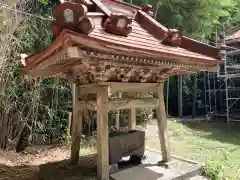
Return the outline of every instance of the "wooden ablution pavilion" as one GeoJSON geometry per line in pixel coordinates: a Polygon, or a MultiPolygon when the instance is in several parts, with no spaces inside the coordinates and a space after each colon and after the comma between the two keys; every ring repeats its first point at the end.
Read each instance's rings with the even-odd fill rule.
{"type": "MultiPolygon", "coordinates": [[[[219,49],[197,41],[183,35],[178,31],[174,29],[168,29],[155,20],[151,11],[151,6],[147,4],[137,6],[116,0],[77,0],[70,2],[63,2],[55,7],[53,11],[55,18],[51,23],[54,41],[49,47],[42,51],[27,57],[21,60],[22,65],[21,69],[27,76],[37,77],[39,76],[44,78],[53,77],[68,79],[73,84],[73,125],[71,155],[71,162],[77,164],[79,160],[80,138],[84,111],[88,109],[97,111],[97,172],[99,180],[109,180],[109,167],[114,149],[109,148],[109,144],[108,111],[112,110],[129,109],[129,115],[128,124],[129,129],[135,129],[136,121],[136,108],[140,108],[147,107],[156,108],[156,113],[159,131],[159,137],[161,145],[162,157],[162,161],[166,162],[170,161],[170,151],[168,139],[167,122],[165,110],[163,88],[164,90],[164,80],[170,76],[178,75],[193,72],[207,71],[216,72],[219,68],[219,63],[222,63],[219,49]],[[113,92],[123,92],[128,93],[127,98],[111,99],[108,94],[113,92]],[[153,92],[153,98],[144,99],[137,96],[137,92],[153,92]]],[[[143,141],[138,147],[144,146],[144,136],[143,141]]]]}

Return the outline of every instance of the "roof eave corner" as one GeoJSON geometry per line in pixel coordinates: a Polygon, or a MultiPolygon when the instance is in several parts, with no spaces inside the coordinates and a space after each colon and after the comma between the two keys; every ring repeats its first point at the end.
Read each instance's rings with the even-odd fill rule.
{"type": "Polygon", "coordinates": [[[180,47],[190,51],[193,52],[195,52],[206,56],[211,57],[215,59],[221,60],[220,49],[218,48],[207,44],[193,39],[185,36],[182,36],[181,41],[181,45],[180,47]]]}

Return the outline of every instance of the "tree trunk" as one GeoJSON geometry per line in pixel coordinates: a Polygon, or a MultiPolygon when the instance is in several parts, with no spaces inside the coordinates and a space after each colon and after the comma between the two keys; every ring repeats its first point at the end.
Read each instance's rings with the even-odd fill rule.
{"type": "Polygon", "coordinates": [[[193,83],[193,96],[192,111],[192,115],[195,119],[196,115],[196,102],[197,88],[197,74],[194,74],[193,78],[194,76],[193,83]]]}

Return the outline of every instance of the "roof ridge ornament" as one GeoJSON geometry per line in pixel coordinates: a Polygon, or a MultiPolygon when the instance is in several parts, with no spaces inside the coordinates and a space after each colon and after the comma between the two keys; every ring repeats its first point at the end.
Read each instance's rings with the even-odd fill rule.
{"type": "Polygon", "coordinates": [[[88,17],[86,17],[88,10],[87,6],[83,4],[71,2],[64,2],[54,8],[53,13],[54,17],[55,15],[56,21],[52,21],[52,25],[53,33],[55,38],[60,34],[63,29],[67,29],[80,33],[87,34],[91,33],[95,26],[95,25],[92,19],[88,17]]]}
{"type": "Polygon", "coordinates": [[[117,35],[126,36],[130,33],[132,32],[132,26],[131,28],[132,19],[131,19],[124,15],[120,13],[112,13],[110,17],[106,19],[103,23],[103,28],[105,28],[105,31],[109,33],[111,33],[117,35]]]}
{"type": "Polygon", "coordinates": [[[114,13],[99,0],[91,0],[107,17],[107,19],[103,20],[103,21],[102,25],[106,32],[111,33],[116,35],[125,36],[132,32],[132,26],[131,28],[132,19],[129,18],[121,13],[114,13]]]}
{"type": "Polygon", "coordinates": [[[180,46],[181,44],[182,33],[180,32],[178,31],[180,30],[174,29],[169,29],[167,33],[167,34],[166,38],[162,41],[162,45],[163,44],[176,47],[180,46]]]}

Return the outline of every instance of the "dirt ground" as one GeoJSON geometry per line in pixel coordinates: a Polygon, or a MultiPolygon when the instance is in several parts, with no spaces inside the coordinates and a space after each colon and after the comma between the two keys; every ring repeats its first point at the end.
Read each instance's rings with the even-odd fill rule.
{"type": "MultiPolygon", "coordinates": [[[[33,147],[29,147],[25,152],[21,153],[17,153],[13,151],[0,151],[0,180],[57,180],[61,179],[68,180],[96,180],[96,169],[92,169],[92,171],[83,167],[79,168],[79,166],[71,166],[67,163],[70,156],[69,148],[64,147],[48,146],[35,146],[33,147]]],[[[146,129],[144,128],[146,132],[146,140],[151,139],[157,138],[157,127],[155,123],[149,123],[146,129]]],[[[93,149],[81,149],[80,154],[85,156],[90,153],[94,153],[96,151],[93,149]]],[[[87,162],[87,164],[93,164],[97,162],[87,162]]],[[[90,159],[84,160],[80,158],[84,163],[90,159]]],[[[159,143],[156,143],[158,150],[159,143]]]]}
{"type": "MultiPolygon", "coordinates": [[[[16,153],[13,151],[0,151],[0,180],[50,180],[60,179],[73,180],[94,180],[95,171],[88,170],[75,166],[71,166],[68,164],[68,160],[70,152],[67,148],[63,147],[45,146],[37,147],[32,147],[28,149],[23,153],[16,153]],[[78,170],[81,169],[81,172],[78,170]]],[[[83,151],[81,154],[87,153],[83,151]]]]}

